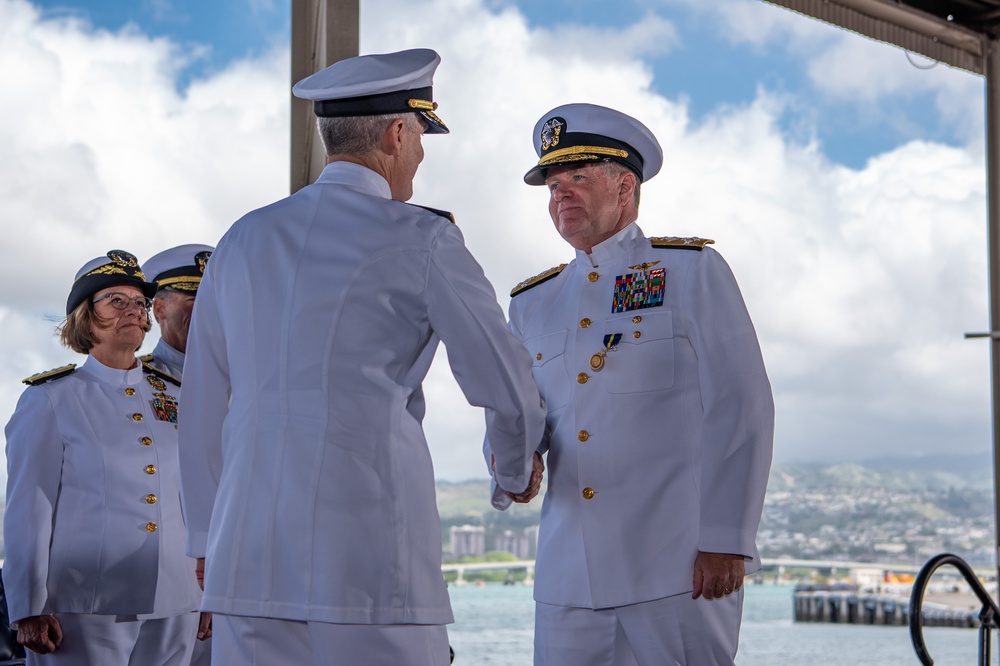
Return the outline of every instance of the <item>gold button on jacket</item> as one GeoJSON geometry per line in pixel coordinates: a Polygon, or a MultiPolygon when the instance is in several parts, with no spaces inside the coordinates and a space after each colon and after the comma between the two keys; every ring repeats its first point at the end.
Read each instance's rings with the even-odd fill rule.
{"type": "Polygon", "coordinates": [[[158,497],[154,494],[148,494],[145,499],[145,500],[148,504],[152,504],[156,503],[158,497]]]}
{"type": "Polygon", "coordinates": [[[578,439],[582,442],[586,442],[589,438],[589,432],[585,430],[581,430],[578,434],[578,439]]]}
{"type": "Polygon", "coordinates": [[[142,414],[137,412],[138,413],[133,413],[131,417],[134,421],[141,421],[143,420],[143,416],[142,414]]]}
{"type": "Polygon", "coordinates": [[[596,272],[590,272],[587,276],[588,281],[592,282],[596,282],[599,278],[599,274],[596,272]]]}
{"type": "Polygon", "coordinates": [[[152,533],[156,531],[157,529],[157,524],[154,522],[151,522],[147,523],[146,528],[147,532],[152,533]]]}
{"type": "Polygon", "coordinates": [[[152,440],[149,436],[144,436],[139,440],[142,445],[145,446],[149,446],[152,444],[152,440]]]}
{"type": "Polygon", "coordinates": [[[155,465],[150,464],[145,467],[145,472],[150,475],[152,475],[156,473],[157,469],[155,465]]]}
{"type": "Polygon", "coordinates": [[[595,492],[592,488],[588,487],[582,491],[582,495],[584,499],[589,500],[593,498],[595,494],[595,492]]]}
{"type": "Polygon", "coordinates": [[[124,389],[124,393],[129,396],[133,396],[136,392],[134,388],[130,387],[126,387],[128,388],[124,389]]]}

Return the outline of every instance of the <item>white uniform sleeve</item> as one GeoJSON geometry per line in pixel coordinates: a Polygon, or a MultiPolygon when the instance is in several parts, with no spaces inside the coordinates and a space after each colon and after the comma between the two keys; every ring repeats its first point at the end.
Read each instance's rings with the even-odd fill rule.
{"type": "Polygon", "coordinates": [[[6,506],[4,516],[4,543],[6,552],[3,573],[11,626],[15,628],[20,619],[46,613],[49,552],[55,508],[59,491],[63,454],[63,439],[58,429],[56,415],[46,391],[40,387],[29,387],[22,395],[11,419],[5,428],[7,465],[6,506]]]}
{"type": "Polygon", "coordinates": [[[755,331],[736,281],[729,267],[717,252],[707,248],[693,266],[684,289],[684,312],[690,313],[689,330],[698,359],[699,377],[704,411],[701,448],[700,551],[739,554],[750,557],[756,553],[755,538],[762,511],[773,446],[774,410],[772,394],[755,331]]]}
{"type": "Polygon", "coordinates": [[[196,558],[205,557],[209,527],[222,470],[222,429],[228,410],[231,391],[230,376],[216,285],[210,267],[200,284],[190,326],[179,407],[179,465],[181,499],[187,533],[187,555],[196,558]]]}
{"type": "Polygon", "coordinates": [[[431,327],[447,347],[452,372],[470,404],[484,407],[486,412],[487,437],[496,460],[496,474],[501,488],[521,493],[528,485],[532,468],[532,455],[541,440],[545,425],[543,404],[531,375],[531,362],[526,350],[509,331],[492,287],[479,265],[469,252],[457,227],[450,225],[443,228],[433,242],[428,268],[426,297],[431,327]]]}

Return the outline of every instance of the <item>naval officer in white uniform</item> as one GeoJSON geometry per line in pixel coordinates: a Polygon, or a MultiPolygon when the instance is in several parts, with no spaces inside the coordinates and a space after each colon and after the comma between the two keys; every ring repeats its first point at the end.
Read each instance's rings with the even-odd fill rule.
{"type": "Polygon", "coordinates": [[[87,263],[78,273],[69,296],[61,337],[65,345],[87,356],[86,362],[31,377],[5,430],[8,474],[4,528],[6,555],[3,573],[12,625],[29,651],[28,664],[65,666],[187,666],[198,626],[198,590],[194,576],[194,561],[184,554],[184,531],[178,490],[176,387],[145,370],[134,355],[149,328],[149,297],[154,293],[132,254],[118,250],[87,263]]]}
{"type": "MultiPolygon", "coordinates": [[[[533,138],[539,161],[525,176],[526,183],[549,188],[549,212],[559,234],[576,250],[574,260],[522,283],[512,293],[509,324],[532,356],[534,377],[546,403],[548,428],[544,446],[550,476],[542,510],[534,591],[536,603],[535,666],[690,665],[733,664],[738,643],[744,574],[760,568],[755,542],[771,458],[773,429],[773,399],[755,332],[735,279],[722,257],[699,238],[646,238],[637,223],[640,184],[655,176],[662,163],[662,150],[652,133],[634,118],[610,109],[588,104],[570,104],[553,109],[536,123],[533,138]]],[[[509,495],[496,490],[493,504],[502,509],[511,502],[509,495]]]]}
{"type": "Polygon", "coordinates": [[[431,459],[421,426],[425,408],[421,385],[439,342],[444,342],[455,377],[471,404],[485,407],[500,488],[520,494],[530,483],[533,453],[543,437],[544,413],[524,348],[509,331],[492,289],[449,214],[408,204],[415,172],[423,156],[422,135],[447,133],[432,100],[432,76],[441,59],[430,49],[413,50],[344,60],[296,84],[293,93],[313,102],[329,162],[315,183],[234,223],[213,252],[195,304],[183,381],[181,437],[181,482],[190,556],[206,558],[204,609],[213,612],[213,662],[216,666],[257,665],[439,666],[449,663],[446,624],[454,621],[441,568],[441,536],[431,459]]]}
{"type": "Polygon", "coordinates": [[[180,382],[183,369],[191,316],[197,291],[214,247],[200,244],[187,244],[165,250],[153,256],[142,264],[142,269],[148,280],[156,286],[156,293],[153,300],[152,312],[160,330],[160,337],[154,349],[150,354],[140,357],[142,362],[180,382]]]}
{"type": "MultiPolygon", "coordinates": [[[[197,291],[214,247],[201,244],[186,244],[162,251],[145,261],[141,267],[147,279],[155,286],[156,290],[152,305],[152,312],[160,331],[160,337],[152,353],[139,357],[146,369],[180,388],[190,322],[197,291]]],[[[206,666],[211,663],[211,613],[203,613],[199,624],[198,639],[192,657],[191,666],[206,666]]],[[[202,585],[203,561],[198,559],[196,566],[198,581],[202,585]]]]}

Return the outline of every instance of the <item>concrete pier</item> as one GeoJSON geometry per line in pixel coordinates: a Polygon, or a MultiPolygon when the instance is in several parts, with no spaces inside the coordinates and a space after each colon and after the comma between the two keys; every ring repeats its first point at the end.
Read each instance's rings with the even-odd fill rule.
{"type": "MultiPolygon", "coordinates": [[[[818,622],[898,626],[909,625],[909,596],[896,593],[860,593],[855,585],[801,585],[796,587],[793,598],[795,622],[818,622]]],[[[923,607],[924,627],[956,627],[979,628],[979,603],[972,594],[959,594],[937,595],[933,598],[925,597],[923,607]]]]}

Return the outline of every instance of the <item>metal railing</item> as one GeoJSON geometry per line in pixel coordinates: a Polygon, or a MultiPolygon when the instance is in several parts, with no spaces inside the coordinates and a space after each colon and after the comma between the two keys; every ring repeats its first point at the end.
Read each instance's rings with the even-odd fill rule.
{"type": "Polygon", "coordinates": [[[953,554],[945,553],[931,558],[920,570],[914,582],[911,593],[909,609],[909,627],[912,644],[921,663],[925,666],[933,666],[934,662],[928,651],[923,635],[924,618],[923,611],[923,601],[926,588],[933,573],[942,566],[951,565],[958,569],[982,605],[979,615],[979,666],[990,666],[991,658],[991,631],[1000,628],[997,623],[1000,618],[1000,610],[982,585],[970,566],[964,560],[953,554]]]}

